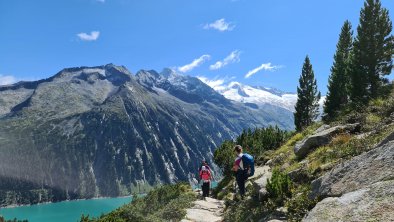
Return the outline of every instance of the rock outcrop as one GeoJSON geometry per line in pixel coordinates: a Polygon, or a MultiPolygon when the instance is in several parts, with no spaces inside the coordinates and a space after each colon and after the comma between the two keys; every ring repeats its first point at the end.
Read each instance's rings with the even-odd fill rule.
{"type": "Polygon", "coordinates": [[[253,182],[253,185],[256,190],[258,190],[259,195],[259,199],[262,200],[266,199],[268,196],[268,191],[266,190],[267,180],[271,178],[272,174],[271,169],[269,166],[265,165],[266,166],[256,168],[256,171],[258,168],[261,173],[260,174],[260,178],[259,178],[253,182]]]}
{"type": "Polygon", "coordinates": [[[394,141],[390,141],[383,145],[379,146],[372,150],[356,157],[344,163],[340,164],[322,177],[312,182],[312,198],[319,196],[338,196],[364,187],[380,181],[390,180],[394,180],[394,141]]]}
{"type": "Polygon", "coordinates": [[[309,176],[307,172],[304,168],[299,168],[295,170],[293,170],[288,173],[287,174],[292,181],[298,183],[303,182],[307,182],[309,180],[309,176]]]}
{"type": "Polygon", "coordinates": [[[373,221],[386,222],[394,220],[394,180],[389,181],[379,182],[361,189],[345,194],[340,197],[329,197],[318,203],[315,207],[307,216],[303,221],[306,222],[319,222],[323,221],[327,222],[348,221],[346,222],[373,221]]]}
{"type": "Polygon", "coordinates": [[[256,178],[260,178],[260,177],[265,175],[266,174],[271,171],[271,170],[270,166],[266,165],[262,166],[255,167],[255,171],[254,175],[248,178],[248,180],[252,180],[256,178]]]}
{"type": "Polygon", "coordinates": [[[333,127],[328,128],[328,126],[324,125],[317,130],[315,132],[313,135],[307,137],[301,141],[297,142],[294,147],[294,151],[295,155],[299,158],[304,158],[305,156],[316,148],[330,143],[333,136],[339,133],[348,132],[354,132],[359,126],[359,124],[349,124],[345,125],[341,125],[333,127]]]}
{"type": "Polygon", "coordinates": [[[317,204],[308,214],[303,221],[311,222],[324,221],[393,221],[394,213],[394,138],[392,133],[385,139],[381,141],[374,149],[355,157],[350,160],[338,165],[328,173],[316,180],[312,182],[312,189],[311,198],[323,197],[327,197],[317,204]]]}

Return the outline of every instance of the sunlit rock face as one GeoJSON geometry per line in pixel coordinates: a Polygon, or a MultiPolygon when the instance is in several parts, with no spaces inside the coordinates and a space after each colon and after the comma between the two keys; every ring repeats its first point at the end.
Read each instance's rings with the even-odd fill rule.
{"type": "Polygon", "coordinates": [[[226,139],[232,139],[244,129],[277,124],[282,128],[289,129],[293,127],[292,113],[285,109],[272,106],[261,108],[251,107],[229,100],[196,78],[177,74],[168,68],[159,73],[155,71],[140,71],[134,76],[124,67],[110,64],[104,66],[71,68],[65,69],[50,78],[34,82],[24,82],[0,87],[0,207],[14,203],[23,204],[102,196],[115,196],[129,194],[134,191],[141,192],[159,183],[170,183],[180,181],[192,181],[201,160],[206,159],[212,163],[213,151],[226,139]]]}

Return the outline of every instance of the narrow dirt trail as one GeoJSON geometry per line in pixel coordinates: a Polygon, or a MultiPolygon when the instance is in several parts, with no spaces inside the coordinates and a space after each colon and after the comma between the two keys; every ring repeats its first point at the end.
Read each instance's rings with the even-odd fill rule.
{"type": "Polygon", "coordinates": [[[194,202],[194,206],[186,210],[187,212],[186,217],[180,222],[222,222],[223,220],[224,205],[224,201],[219,200],[212,198],[207,197],[206,200],[197,200],[194,202]]]}

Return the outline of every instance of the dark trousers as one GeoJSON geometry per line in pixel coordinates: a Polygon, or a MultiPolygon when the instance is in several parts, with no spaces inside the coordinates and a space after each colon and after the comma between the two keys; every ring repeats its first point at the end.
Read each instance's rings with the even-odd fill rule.
{"type": "Polygon", "coordinates": [[[210,182],[204,182],[202,186],[203,196],[204,197],[208,197],[209,195],[210,186],[210,182]]]}
{"type": "Polygon", "coordinates": [[[241,197],[242,195],[242,198],[245,194],[245,183],[247,179],[246,173],[243,171],[239,170],[236,175],[236,181],[238,185],[241,197]]]}

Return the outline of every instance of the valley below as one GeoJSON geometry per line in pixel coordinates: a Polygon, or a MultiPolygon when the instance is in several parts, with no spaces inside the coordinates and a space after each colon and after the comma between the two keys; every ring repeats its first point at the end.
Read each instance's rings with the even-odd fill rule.
{"type": "Polygon", "coordinates": [[[276,124],[285,129],[291,129],[293,120],[292,113],[287,109],[266,103],[250,107],[241,102],[229,100],[196,78],[179,74],[170,69],[165,69],[161,72],[141,70],[134,76],[125,67],[109,64],[104,66],[71,68],[65,69],[50,78],[32,82],[21,82],[11,85],[0,87],[0,171],[0,206],[33,204],[85,198],[127,196],[134,192],[145,193],[157,185],[182,181],[194,183],[201,160],[205,159],[212,164],[213,170],[218,170],[212,160],[214,150],[226,139],[232,139],[245,129],[263,127],[276,124]]]}

